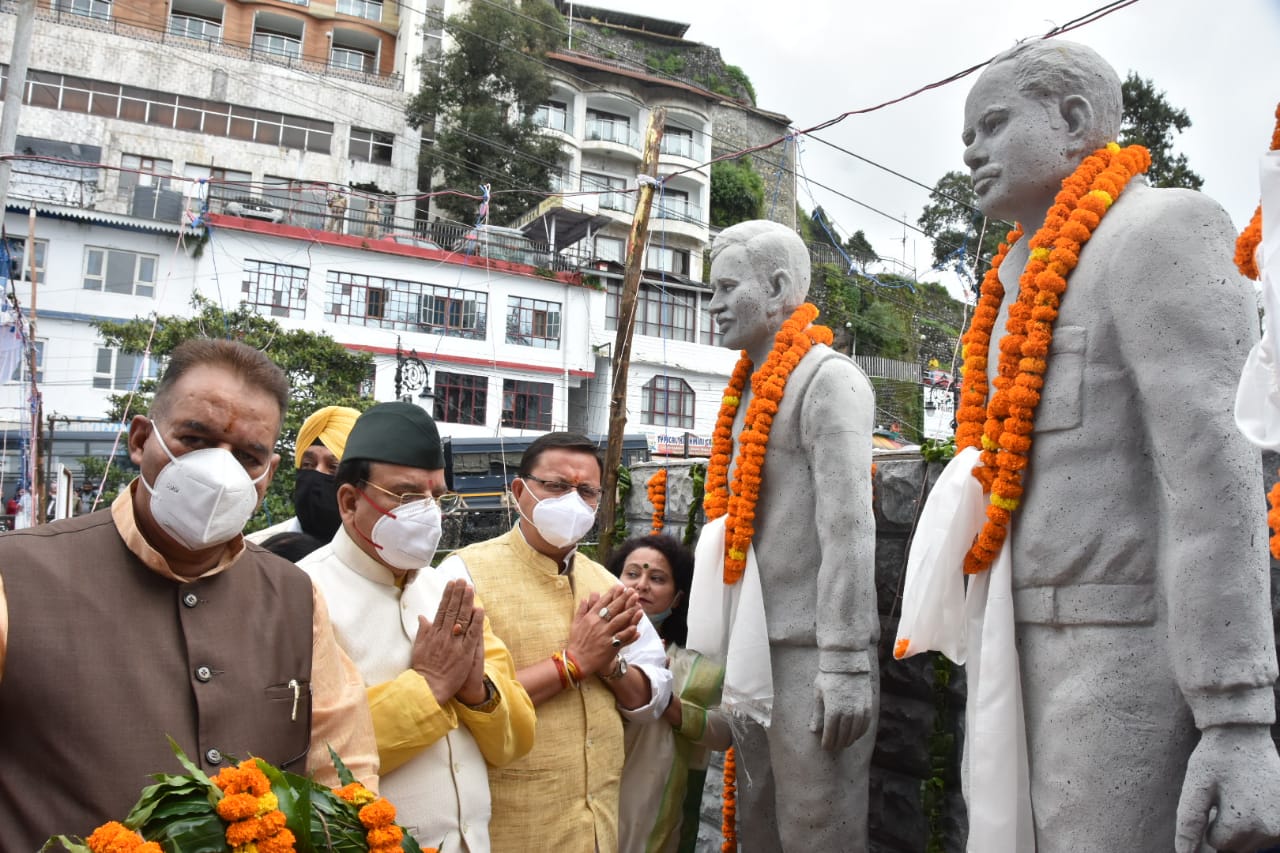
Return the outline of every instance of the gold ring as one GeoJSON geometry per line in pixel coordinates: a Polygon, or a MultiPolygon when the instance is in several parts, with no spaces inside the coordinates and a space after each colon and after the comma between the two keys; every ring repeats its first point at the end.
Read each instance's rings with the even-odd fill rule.
{"type": "Polygon", "coordinates": [[[614,648],[618,648],[622,646],[622,642],[618,636],[614,635],[611,640],[611,643],[614,648]]]}
{"type": "Polygon", "coordinates": [[[464,632],[464,628],[460,622],[455,622],[452,631],[453,636],[457,637],[461,636],[464,632]]]}
{"type": "Polygon", "coordinates": [[[598,617],[606,621],[610,619],[610,612],[607,606],[603,606],[598,612],[598,617]]]}

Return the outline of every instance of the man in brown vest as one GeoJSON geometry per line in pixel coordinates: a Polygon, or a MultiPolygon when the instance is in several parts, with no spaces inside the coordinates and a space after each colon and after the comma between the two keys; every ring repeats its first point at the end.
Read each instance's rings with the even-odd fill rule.
{"type": "Polygon", "coordinates": [[[284,373],[257,349],[225,340],[191,340],[174,349],[148,415],[132,419],[128,449],[141,475],[105,510],[0,537],[0,780],[0,850],[36,850],[51,834],[87,835],[102,822],[123,819],[153,772],[181,772],[165,741],[168,734],[208,773],[215,773],[234,759],[254,755],[295,772],[313,772],[326,782],[336,778],[327,750],[332,745],[361,780],[376,787],[376,751],[361,678],[335,641],[324,602],[301,570],[242,539],[241,530],[265,493],[280,458],[274,451],[289,395],[284,373]]]}

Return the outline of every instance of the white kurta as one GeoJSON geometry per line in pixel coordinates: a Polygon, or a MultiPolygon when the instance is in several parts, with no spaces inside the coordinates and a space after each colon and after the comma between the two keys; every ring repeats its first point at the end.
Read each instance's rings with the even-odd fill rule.
{"type": "MultiPolygon", "coordinates": [[[[340,527],[332,543],[307,556],[300,564],[326,596],[337,642],[354,661],[368,687],[391,681],[410,668],[411,647],[418,630],[418,614],[433,620],[447,580],[430,571],[411,572],[402,590],[396,586],[392,572],[362,551],[340,527]]],[[[437,847],[443,853],[466,850],[475,853],[490,850],[488,828],[491,812],[487,765],[470,731],[460,726],[393,771],[380,777],[380,792],[397,808],[397,821],[425,846],[437,847]]]]}

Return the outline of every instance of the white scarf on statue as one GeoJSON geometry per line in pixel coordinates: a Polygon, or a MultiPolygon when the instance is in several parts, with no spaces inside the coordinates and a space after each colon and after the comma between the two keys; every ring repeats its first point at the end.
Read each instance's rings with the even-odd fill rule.
{"type": "Polygon", "coordinates": [[[968,689],[962,782],[969,813],[969,853],[1034,853],[1035,845],[1030,796],[1028,761],[1012,598],[1011,531],[991,568],[970,578],[966,593],[963,572],[964,558],[985,521],[986,498],[972,472],[980,457],[976,448],[965,448],[948,465],[936,483],[921,514],[908,558],[895,655],[899,659],[932,649],[966,666],[968,689]]]}
{"type": "Polygon", "coordinates": [[[1262,300],[1265,313],[1263,339],[1250,350],[1238,388],[1235,406],[1235,418],[1239,429],[1252,443],[1264,449],[1280,450],[1280,151],[1272,151],[1263,157],[1260,168],[1262,219],[1262,236],[1257,259],[1261,277],[1262,300]]]}
{"type": "Polygon", "coordinates": [[[770,724],[773,693],[769,639],[758,565],[753,547],[748,547],[744,575],[738,583],[727,586],[723,580],[727,514],[705,524],[701,532],[695,553],[695,570],[690,592],[687,648],[723,664],[725,672],[721,706],[725,710],[750,717],[766,727],[770,724]]]}

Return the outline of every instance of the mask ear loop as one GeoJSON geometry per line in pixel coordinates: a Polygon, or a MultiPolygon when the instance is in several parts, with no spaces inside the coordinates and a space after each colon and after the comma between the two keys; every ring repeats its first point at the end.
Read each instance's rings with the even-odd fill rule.
{"type": "MultiPolygon", "coordinates": [[[[394,519],[397,517],[394,513],[385,510],[379,506],[358,486],[353,486],[360,496],[376,510],[384,516],[394,519]]],[[[385,547],[377,543],[371,537],[372,529],[369,536],[358,528],[353,519],[352,528],[359,536],[377,550],[383,550],[385,547]]]]}

